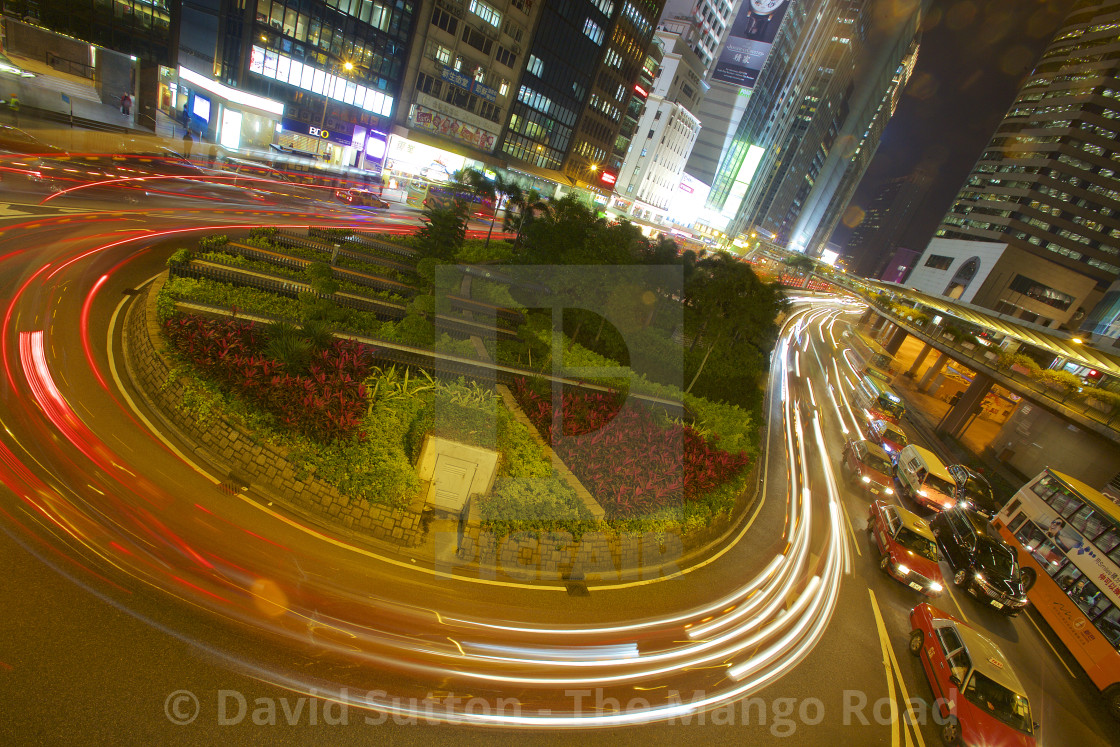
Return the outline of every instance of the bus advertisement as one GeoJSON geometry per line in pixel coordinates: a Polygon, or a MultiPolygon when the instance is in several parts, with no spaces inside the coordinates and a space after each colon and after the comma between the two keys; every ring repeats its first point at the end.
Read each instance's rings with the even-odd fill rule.
{"type": "Polygon", "coordinates": [[[1031,603],[1106,698],[1109,712],[1120,720],[1120,508],[1098,491],[1071,477],[1048,468],[1014,494],[992,523],[1018,554],[1024,588],[1031,603]]]}

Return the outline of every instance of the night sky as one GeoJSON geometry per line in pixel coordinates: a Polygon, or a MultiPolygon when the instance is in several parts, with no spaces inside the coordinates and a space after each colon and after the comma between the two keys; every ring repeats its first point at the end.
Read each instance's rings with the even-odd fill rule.
{"type": "MultiPolygon", "coordinates": [[[[918,64],[895,114],[885,130],[882,142],[851,204],[866,207],[884,181],[904,175],[923,165],[936,174],[928,196],[916,213],[902,239],[902,245],[922,252],[1023,83],[1073,4],[1070,0],[934,0],[923,26],[918,64]]],[[[851,227],[841,223],[831,238],[842,246],[847,242],[851,227]]],[[[882,0],[887,3],[904,3],[909,0],[882,0]]]]}

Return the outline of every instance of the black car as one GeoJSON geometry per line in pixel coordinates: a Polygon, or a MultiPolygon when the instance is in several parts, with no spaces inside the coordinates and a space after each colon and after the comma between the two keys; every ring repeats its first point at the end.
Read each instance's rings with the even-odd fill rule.
{"type": "Polygon", "coordinates": [[[1028,603],[1014,549],[1005,544],[984,515],[959,506],[937,513],[930,521],[932,530],[942,549],[942,554],[953,570],[952,578],[956,585],[966,590],[980,601],[1010,616],[1017,615],[1028,603]]]}
{"type": "Polygon", "coordinates": [[[956,498],[964,508],[969,508],[991,520],[1002,508],[1003,503],[996,498],[988,481],[982,476],[962,465],[950,465],[947,470],[953,478],[956,484],[956,498]]]}

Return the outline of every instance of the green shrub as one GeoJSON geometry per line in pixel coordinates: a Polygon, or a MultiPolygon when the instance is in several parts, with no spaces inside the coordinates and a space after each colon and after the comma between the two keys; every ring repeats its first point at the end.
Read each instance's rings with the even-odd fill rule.
{"type": "Polygon", "coordinates": [[[193,258],[193,254],[191,250],[187,248],[180,248],[173,253],[168,259],[166,263],[168,268],[189,263],[193,258]]]}
{"type": "Polygon", "coordinates": [[[1041,371],[1038,375],[1039,379],[1046,383],[1055,385],[1059,388],[1064,390],[1068,393],[1081,387],[1082,383],[1081,379],[1075,375],[1067,371],[1047,369],[1041,371]]]}

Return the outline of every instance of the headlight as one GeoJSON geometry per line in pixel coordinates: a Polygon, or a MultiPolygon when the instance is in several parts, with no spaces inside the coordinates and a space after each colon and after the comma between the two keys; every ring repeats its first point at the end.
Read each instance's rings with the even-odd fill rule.
{"type": "Polygon", "coordinates": [[[864,483],[870,483],[870,477],[866,475],[861,476],[861,481],[864,483]]]}
{"type": "Polygon", "coordinates": [[[893,495],[894,493],[893,488],[889,487],[885,487],[885,494],[889,495],[893,495]]]}
{"type": "Polygon", "coordinates": [[[975,578],[979,583],[983,584],[987,583],[986,582],[985,578],[982,573],[975,573],[975,578]]]}
{"type": "Polygon", "coordinates": [[[969,508],[971,507],[971,503],[966,500],[962,500],[959,502],[961,506],[965,508],[969,508]]]}
{"type": "Polygon", "coordinates": [[[938,593],[943,592],[943,587],[940,583],[932,582],[929,587],[933,592],[938,593]]]}
{"type": "Polygon", "coordinates": [[[891,453],[893,450],[889,444],[883,442],[882,447],[886,452],[891,453]]]}
{"type": "Polygon", "coordinates": [[[927,497],[927,492],[923,489],[918,489],[918,494],[923,497],[927,497]]]}
{"type": "Polygon", "coordinates": [[[906,575],[909,574],[910,570],[906,565],[900,564],[897,567],[898,572],[902,575],[906,575]]]}
{"type": "Polygon", "coordinates": [[[953,508],[953,504],[947,502],[943,504],[944,509],[948,510],[949,509],[953,508]]]}

